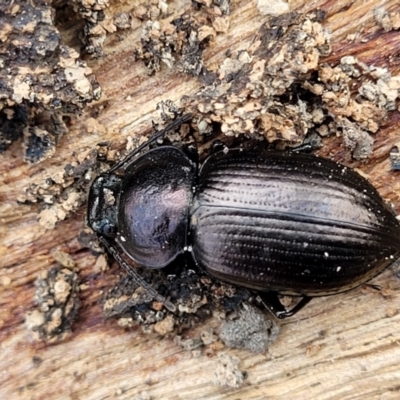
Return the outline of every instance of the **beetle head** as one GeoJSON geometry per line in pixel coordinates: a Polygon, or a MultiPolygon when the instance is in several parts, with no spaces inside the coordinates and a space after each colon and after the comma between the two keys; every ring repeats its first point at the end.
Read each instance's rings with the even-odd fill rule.
{"type": "Polygon", "coordinates": [[[116,215],[116,197],[121,184],[121,178],[113,174],[104,173],[95,179],[90,189],[88,201],[87,224],[98,235],[110,238],[114,238],[117,232],[116,215]]]}

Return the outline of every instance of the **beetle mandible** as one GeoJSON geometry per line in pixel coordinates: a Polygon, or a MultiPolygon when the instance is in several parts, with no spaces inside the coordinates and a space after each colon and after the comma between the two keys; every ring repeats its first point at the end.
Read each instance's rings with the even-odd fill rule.
{"type": "Polygon", "coordinates": [[[307,154],[266,150],[248,151],[237,149],[216,152],[208,157],[200,168],[180,149],[174,146],[165,146],[144,150],[162,136],[191,119],[191,114],[179,118],[93,181],[89,193],[87,222],[102,243],[114,257],[151,295],[173,312],[176,306],[153,290],[120,255],[119,248],[138,265],[150,268],[163,268],[186,250],[190,251],[197,265],[218,279],[260,292],[265,305],[279,318],[291,317],[314,297],[335,294],[355,288],[376,276],[400,256],[400,225],[394,213],[368,181],[353,170],[335,162],[307,154]],[[300,296],[300,301],[291,309],[287,309],[280,303],[278,294],[300,296]]]}

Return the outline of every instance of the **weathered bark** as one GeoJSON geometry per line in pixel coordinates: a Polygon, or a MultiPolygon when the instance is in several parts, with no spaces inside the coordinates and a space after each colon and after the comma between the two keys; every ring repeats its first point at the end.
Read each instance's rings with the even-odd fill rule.
{"type": "MultiPolygon", "coordinates": [[[[349,399],[362,398],[397,399],[400,395],[400,330],[399,295],[400,283],[391,267],[372,282],[383,287],[380,292],[367,288],[359,288],[341,295],[315,299],[296,316],[283,322],[280,335],[265,354],[255,355],[245,351],[226,349],[222,351],[240,358],[240,369],[248,373],[240,388],[221,388],[211,382],[218,363],[217,350],[209,349],[199,353],[183,350],[170,339],[142,333],[140,328],[123,329],[112,320],[105,320],[98,299],[117,281],[118,267],[102,272],[93,267],[97,258],[78,243],[77,237],[84,224],[85,206],[50,230],[37,223],[38,205],[17,205],[16,200],[32,181],[61,173],[74,153],[83,154],[104,140],[120,147],[127,136],[149,134],[157,102],[168,99],[175,101],[200,90],[198,79],[164,68],[149,77],[143,63],[132,59],[132,43],[138,40],[141,30],[136,29],[109,36],[104,46],[104,58],[87,60],[103,90],[102,99],[86,107],[86,112],[74,120],[69,133],[62,137],[53,157],[35,165],[25,164],[20,144],[16,143],[0,159],[1,198],[0,251],[0,397],[28,399],[99,399],[106,398],[135,399],[242,399],[288,398],[349,399]],[[80,294],[81,308],[70,335],[65,340],[51,344],[34,340],[23,322],[27,313],[33,309],[34,282],[40,271],[50,269],[55,263],[53,253],[63,251],[72,256],[84,287],[80,294]]],[[[400,73],[400,34],[396,31],[385,32],[373,18],[377,1],[296,1],[290,3],[290,8],[308,12],[318,7],[328,12],[324,26],[331,29],[333,51],[326,61],[335,65],[344,55],[355,55],[365,63],[388,67],[394,76],[400,73]]],[[[400,172],[392,171],[388,156],[391,149],[399,140],[400,119],[397,111],[393,111],[386,122],[374,136],[374,152],[366,163],[352,162],[337,137],[326,139],[320,153],[357,168],[365,174],[384,197],[400,212],[400,172]]],[[[225,52],[248,48],[265,17],[260,14],[255,1],[232,3],[229,33],[219,35],[204,52],[204,63],[211,70],[222,62],[225,52]]],[[[74,20],[60,26],[62,38],[71,45],[77,45],[74,20]]],[[[388,0],[378,3],[389,11],[399,11],[397,1],[388,0]]],[[[215,318],[192,330],[198,331],[219,325],[215,318]]]]}

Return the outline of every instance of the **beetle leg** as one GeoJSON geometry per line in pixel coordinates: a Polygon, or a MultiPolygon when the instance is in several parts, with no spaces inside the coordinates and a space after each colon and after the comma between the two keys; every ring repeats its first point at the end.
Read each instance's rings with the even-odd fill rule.
{"type": "Polygon", "coordinates": [[[272,314],[279,319],[283,319],[292,316],[302,309],[305,305],[309,303],[312,297],[303,296],[300,300],[292,309],[288,310],[285,307],[280,301],[277,293],[273,292],[264,292],[262,293],[258,293],[264,305],[272,314]]]}
{"type": "Polygon", "coordinates": [[[122,160],[115,164],[108,172],[109,173],[113,172],[121,168],[124,169],[130,163],[134,156],[141,153],[141,151],[165,135],[170,131],[180,127],[183,123],[187,122],[192,119],[192,114],[186,114],[178,118],[163,129],[157,132],[151,137],[150,137],[148,141],[144,143],[130,153],[122,160]]]}
{"type": "Polygon", "coordinates": [[[197,147],[195,141],[194,143],[190,143],[184,146],[183,147],[182,149],[185,154],[194,164],[198,166],[199,164],[199,155],[197,147]]]}
{"type": "Polygon", "coordinates": [[[211,154],[218,153],[216,152],[222,151],[226,149],[228,150],[228,148],[223,142],[219,140],[215,140],[212,144],[211,150],[211,154]]]}
{"type": "Polygon", "coordinates": [[[138,284],[144,289],[156,300],[162,303],[169,311],[173,312],[177,311],[175,305],[163,296],[161,295],[150,285],[127,263],[123,259],[119,254],[117,250],[107,239],[103,237],[99,237],[100,242],[105,246],[108,251],[114,258],[126,271],[134,280],[138,284]]]}
{"type": "Polygon", "coordinates": [[[307,135],[303,143],[292,149],[292,151],[300,153],[310,153],[315,150],[320,148],[321,146],[321,137],[317,134],[311,134],[307,135]]]}
{"type": "Polygon", "coordinates": [[[382,289],[382,287],[380,285],[368,283],[364,283],[364,286],[367,287],[368,287],[376,291],[381,291],[382,289]]]}

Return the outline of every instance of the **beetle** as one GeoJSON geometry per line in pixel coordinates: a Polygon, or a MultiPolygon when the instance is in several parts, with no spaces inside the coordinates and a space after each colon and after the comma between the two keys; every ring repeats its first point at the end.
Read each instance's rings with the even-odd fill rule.
{"type": "Polygon", "coordinates": [[[193,117],[189,113],[179,118],[94,180],[89,191],[87,218],[87,224],[96,234],[99,240],[129,274],[155,298],[171,311],[175,311],[175,306],[148,285],[120,253],[125,254],[137,265],[152,268],[165,268],[182,252],[189,251],[198,267],[218,279],[257,291],[268,309],[278,318],[290,317],[306,305],[313,297],[331,295],[350,290],[370,280],[381,272],[400,256],[400,225],[394,212],[367,180],[353,170],[338,163],[309,154],[263,150],[224,149],[211,154],[200,167],[181,149],[172,145],[149,148],[150,144],[193,117]],[[300,300],[292,309],[284,308],[279,299],[279,295],[299,296],[300,300]]]}

